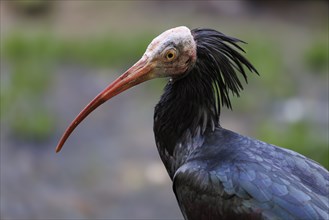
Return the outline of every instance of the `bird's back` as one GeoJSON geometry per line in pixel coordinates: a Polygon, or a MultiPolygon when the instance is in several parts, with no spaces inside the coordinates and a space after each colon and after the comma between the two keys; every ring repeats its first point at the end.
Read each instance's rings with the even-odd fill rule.
{"type": "Polygon", "coordinates": [[[186,162],[175,172],[173,187],[178,201],[186,219],[314,219],[328,219],[328,202],[329,172],[317,163],[295,152],[249,138],[221,128],[218,128],[207,136],[203,145],[192,153],[186,162]]]}

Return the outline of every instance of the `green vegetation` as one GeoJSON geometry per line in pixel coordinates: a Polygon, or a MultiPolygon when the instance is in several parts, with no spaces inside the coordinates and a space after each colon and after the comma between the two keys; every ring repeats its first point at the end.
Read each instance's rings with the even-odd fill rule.
{"type": "Polygon", "coordinates": [[[259,136],[265,141],[282,147],[288,148],[292,150],[300,153],[314,160],[319,162],[329,170],[328,157],[329,153],[327,136],[322,138],[324,139],[319,139],[319,136],[314,137],[313,133],[314,133],[312,126],[308,123],[304,121],[294,123],[290,124],[280,124],[280,129],[275,129],[273,125],[268,121],[263,124],[260,128],[258,132],[259,136]]]}
{"type": "Polygon", "coordinates": [[[292,75],[287,73],[282,59],[284,51],[280,49],[277,45],[278,43],[266,38],[261,38],[257,37],[249,40],[247,45],[245,46],[248,58],[252,64],[254,64],[260,75],[261,79],[256,81],[259,90],[271,92],[270,96],[272,97],[273,95],[277,96],[286,97],[291,95],[294,91],[294,86],[292,86],[292,75]]]}
{"type": "MultiPolygon", "coordinates": [[[[1,52],[4,56],[4,58],[9,60],[11,62],[19,62],[27,59],[30,61],[45,61],[53,63],[69,62],[100,67],[116,66],[121,65],[129,59],[134,60],[143,54],[144,51],[151,38],[149,35],[145,34],[129,38],[128,40],[124,40],[119,36],[108,35],[101,37],[91,39],[87,38],[83,39],[72,39],[56,38],[52,35],[42,33],[30,35],[19,33],[13,33],[4,40],[1,52]]],[[[37,63],[42,64],[42,62],[37,63]]]]}
{"type": "Polygon", "coordinates": [[[42,140],[50,136],[54,129],[54,118],[49,109],[44,104],[43,98],[46,93],[47,95],[47,89],[50,84],[50,79],[46,66],[39,64],[35,61],[31,60],[22,60],[14,63],[16,65],[12,67],[13,71],[9,81],[7,85],[1,87],[1,119],[5,115],[9,121],[9,125],[17,137],[34,140],[42,140]]]}
{"type": "Polygon", "coordinates": [[[55,128],[55,118],[51,110],[45,106],[45,96],[51,83],[53,74],[54,67],[64,63],[71,63],[85,66],[102,67],[110,67],[123,65],[123,62],[135,62],[143,53],[148,43],[150,38],[146,34],[130,38],[130,40],[124,41],[118,36],[109,35],[105,37],[90,39],[66,39],[56,38],[52,35],[43,33],[35,33],[31,35],[25,33],[16,32],[4,39],[1,43],[1,56],[4,63],[8,64],[10,71],[9,79],[1,83],[1,119],[6,118],[9,126],[16,137],[25,139],[42,140],[49,138],[52,134],[55,128]]]}
{"type": "Polygon", "coordinates": [[[314,41],[314,43],[305,51],[304,58],[306,64],[309,69],[316,73],[327,73],[328,75],[328,68],[329,52],[328,48],[329,48],[327,36],[325,39],[321,39],[314,41]]]}

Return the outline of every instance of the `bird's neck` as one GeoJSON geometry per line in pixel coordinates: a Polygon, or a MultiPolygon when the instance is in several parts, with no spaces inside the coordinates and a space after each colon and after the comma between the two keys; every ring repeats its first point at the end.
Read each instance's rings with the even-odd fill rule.
{"type": "Polygon", "coordinates": [[[217,127],[219,126],[219,114],[216,109],[216,105],[211,83],[200,82],[200,77],[190,74],[183,79],[171,82],[171,81],[166,85],[164,93],[159,102],[155,108],[154,119],[154,131],[156,143],[161,158],[170,176],[172,179],[175,172],[186,160],[195,149],[202,146],[205,134],[213,131],[217,127]]]}

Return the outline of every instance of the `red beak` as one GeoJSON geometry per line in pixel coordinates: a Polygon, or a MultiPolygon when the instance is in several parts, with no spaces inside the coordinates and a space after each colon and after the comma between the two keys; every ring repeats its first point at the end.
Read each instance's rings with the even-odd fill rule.
{"type": "Polygon", "coordinates": [[[151,63],[149,63],[147,57],[144,55],[141,59],[130,68],[112,83],[94,98],[77,116],[72,122],[66,130],[59,142],[56,148],[56,152],[59,152],[62,148],[65,142],[70,135],[77,126],[94,110],[99,106],[108,100],[122,92],[136,85],[153,78],[152,69],[153,69],[151,63]]]}

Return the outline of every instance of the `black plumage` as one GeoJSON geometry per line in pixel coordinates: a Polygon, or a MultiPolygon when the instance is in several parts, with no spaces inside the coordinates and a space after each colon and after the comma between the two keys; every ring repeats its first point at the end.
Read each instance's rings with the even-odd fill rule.
{"type": "Polygon", "coordinates": [[[243,87],[237,72],[247,81],[246,68],[251,71],[257,73],[255,69],[237,50],[244,51],[236,44],[241,41],[210,29],[196,29],[191,31],[197,45],[197,59],[195,64],[184,77],[169,81],[161,98],[155,109],[154,118],[154,130],[156,143],[162,160],[173,182],[173,188],[185,219],[324,219],[328,219],[328,186],[329,176],[328,171],[315,162],[295,152],[288,150],[237,134],[221,127],[219,123],[221,105],[231,108],[230,94],[238,96],[243,87]]]}
{"type": "Polygon", "coordinates": [[[197,60],[193,67],[182,77],[172,79],[167,85],[160,101],[156,107],[154,119],[155,123],[154,130],[156,137],[159,137],[159,141],[170,142],[164,145],[169,154],[173,154],[173,149],[179,138],[181,138],[184,132],[190,132],[195,133],[200,129],[203,134],[209,125],[213,129],[219,126],[219,118],[221,106],[226,106],[231,109],[230,92],[234,95],[239,96],[239,93],[243,88],[239,78],[235,72],[239,71],[247,82],[247,77],[243,65],[251,71],[257,72],[255,68],[240,54],[231,47],[232,46],[243,51],[236,43],[241,41],[210,29],[196,29],[191,32],[197,44],[197,60]]]}

